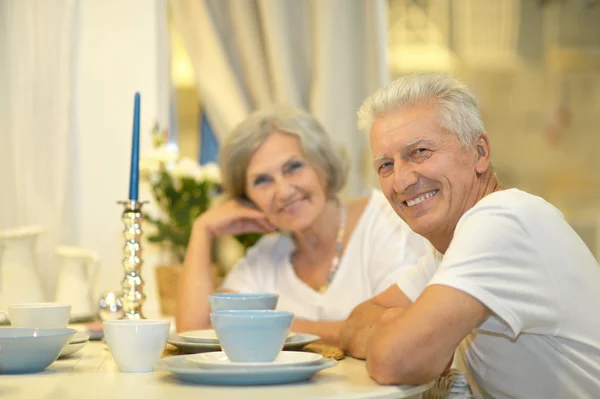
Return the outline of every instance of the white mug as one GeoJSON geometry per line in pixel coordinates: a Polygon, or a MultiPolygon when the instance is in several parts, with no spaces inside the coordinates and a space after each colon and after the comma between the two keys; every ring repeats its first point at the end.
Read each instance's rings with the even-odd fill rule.
{"type": "Polygon", "coordinates": [[[149,372],[153,371],[155,365],[159,360],[167,343],[170,326],[170,321],[166,320],[150,320],[146,319],[138,320],[133,319],[131,320],[125,319],[123,320],[109,320],[103,321],[105,340],[114,359],[121,372],[149,372]]]}
{"type": "Polygon", "coordinates": [[[22,304],[14,304],[8,306],[8,312],[0,310],[0,313],[7,315],[10,322],[13,327],[22,328],[66,328],[69,322],[71,308],[71,304],[47,303],[24,303],[22,304]]]}

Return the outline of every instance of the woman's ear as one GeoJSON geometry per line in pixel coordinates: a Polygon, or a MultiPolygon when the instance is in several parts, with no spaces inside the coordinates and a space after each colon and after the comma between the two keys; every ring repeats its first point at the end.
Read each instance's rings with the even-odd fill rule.
{"type": "Polygon", "coordinates": [[[491,148],[488,136],[485,134],[481,134],[476,141],[476,152],[477,150],[475,165],[475,170],[477,174],[482,174],[486,172],[491,166],[491,148]]]}

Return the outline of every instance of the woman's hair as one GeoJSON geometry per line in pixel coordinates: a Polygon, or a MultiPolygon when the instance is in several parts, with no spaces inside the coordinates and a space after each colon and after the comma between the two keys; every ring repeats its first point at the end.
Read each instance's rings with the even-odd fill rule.
{"type": "Polygon", "coordinates": [[[387,86],[378,90],[364,101],[358,112],[358,126],[362,131],[369,132],[374,121],[379,117],[391,111],[428,102],[435,104],[440,124],[445,130],[458,136],[461,143],[465,146],[471,145],[481,133],[485,133],[485,131],[476,99],[462,82],[446,74],[440,73],[419,73],[405,76],[394,81],[387,86]]]}
{"type": "Polygon", "coordinates": [[[222,144],[220,155],[220,164],[224,193],[228,197],[232,198],[244,196],[246,187],[246,173],[251,157],[260,146],[275,132],[289,135],[298,139],[303,152],[309,162],[326,180],[326,191],[329,199],[335,197],[345,184],[348,173],[348,161],[344,148],[335,148],[331,140],[321,124],[310,114],[300,109],[290,106],[283,106],[279,105],[255,111],[241,123],[227,136],[222,144]]]}

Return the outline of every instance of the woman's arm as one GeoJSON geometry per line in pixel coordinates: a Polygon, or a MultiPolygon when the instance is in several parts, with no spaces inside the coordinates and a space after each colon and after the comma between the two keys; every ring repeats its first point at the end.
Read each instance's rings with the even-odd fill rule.
{"type": "Polygon", "coordinates": [[[213,274],[210,255],[213,237],[209,230],[196,222],[187,249],[182,273],[179,278],[179,291],[177,297],[176,320],[176,328],[178,332],[208,328],[210,325],[208,295],[214,292],[213,274]]]}
{"type": "Polygon", "coordinates": [[[230,200],[209,210],[200,216],[194,223],[184,262],[183,271],[179,278],[179,291],[177,297],[176,322],[176,328],[178,332],[210,328],[210,311],[208,296],[215,291],[211,261],[212,246],[214,238],[223,235],[233,235],[250,232],[259,232],[264,233],[273,231],[274,227],[266,219],[263,213],[251,208],[236,200],[230,200]]]}
{"type": "Polygon", "coordinates": [[[405,307],[410,306],[411,302],[395,284],[380,295],[356,307],[347,321],[314,321],[295,319],[292,324],[290,331],[314,334],[321,337],[321,342],[325,344],[345,348],[353,357],[365,358],[367,350],[366,344],[376,326],[380,323],[385,322],[403,312],[405,307]],[[342,335],[342,327],[346,328],[342,335]]]}
{"type": "Polygon", "coordinates": [[[317,335],[321,338],[320,343],[331,345],[337,347],[341,347],[340,342],[340,332],[343,321],[312,321],[300,319],[295,319],[292,324],[291,331],[299,333],[307,333],[317,335]]]}

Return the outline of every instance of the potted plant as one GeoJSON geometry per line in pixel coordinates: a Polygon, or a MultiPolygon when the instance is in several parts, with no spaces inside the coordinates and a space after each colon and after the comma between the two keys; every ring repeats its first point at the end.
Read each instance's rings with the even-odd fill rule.
{"type": "MultiPolygon", "coordinates": [[[[176,148],[171,148],[167,143],[167,131],[161,131],[155,124],[152,134],[154,151],[140,160],[140,170],[142,178],[149,186],[156,209],[155,214],[145,213],[145,219],[149,227],[145,235],[149,242],[159,245],[171,260],[168,265],[159,266],[155,268],[162,314],[174,315],[178,276],[181,271],[186,249],[195,219],[209,208],[213,200],[220,192],[220,177],[218,165],[212,163],[201,166],[193,159],[179,156],[176,148]]],[[[214,266],[215,277],[222,277],[221,268],[214,266]]]]}
{"type": "MultiPolygon", "coordinates": [[[[145,219],[150,226],[146,236],[149,242],[160,245],[172,260],[169,265],[155,267],[162,314],[174,315],[178,276],[181,271],[187,245],[190,238],[194,221],[208,209],[221,192],[220,170],[215,163],[201,165],[194,159],[179,156],[177,149],[169,147],[167,143],[167,131],[161,131],[156,123],[152,132],[154,151],[149,155],[140,159],[140,170],[142,178],[149,186],[158,212],[154,215],[149,213],[145,214],[145,219]]],[[[235,237],[245,249],[254,244],[261,235],[255,234],[245,234],[235,237]]],[[[224,277],[225,271],[214,261],[214,278],[218,282],[224,277]]]]}

